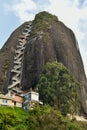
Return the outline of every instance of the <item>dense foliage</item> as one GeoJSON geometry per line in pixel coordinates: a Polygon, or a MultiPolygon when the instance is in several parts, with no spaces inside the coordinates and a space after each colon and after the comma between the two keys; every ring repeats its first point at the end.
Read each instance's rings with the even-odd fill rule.
{"type": "Polygon", "coordinates": [[[27,126],[25,122],[26,118],[27,118],[27,113],[23,111],[23,110],[18,108],[4,107],[0,107],[0,130],[27,130],[27,126]]]}
{"type": "Polygon", "coordinates": [[[78,94],[78,90],[80,86],[77,82],[74,81],[70,73],[63,64],[56,62],[52,62],[54,63],[47,63],[44,67],[39,79],[39,81],[37,85],[37,86],[39,90],[40,98],[44,103],[49,104],[52,106],[54,106],[59,109],[62,113],[62,114],[67,115],[65,114],[69,113],[73,114],[78,113],[80,106],[78,94]]]}
{"type": "Polygon", "coordinates": [[[44,31],[48,29],[50,25],[51,22],[54,21],[58,21],[58,20],[56,16],[49,13],[45,11],[38,13],[35,17],[35,18],[33,22],[33,26],[31,31],[31,35],[37,34],[36,33],[41,31],[41,33],[44,29],[44,31]]]}
{"type": "Polygon", "coordinates": [[[87,123],[85,123],[85,126],[81,128],[78,124],[79,123],[75,123],[64,117],[62,115],[59,111],[51,107],[47,106],[43,106],[41,107],[37,106],[32,110],[28,110],[30,111],[26,112],[23,110],[19,108],[0,107],[0,130],[48,130],[46,129],[51,130],[87,130],[87,123]],[[85,129],[82,129],[83,128],[85,129]]]}

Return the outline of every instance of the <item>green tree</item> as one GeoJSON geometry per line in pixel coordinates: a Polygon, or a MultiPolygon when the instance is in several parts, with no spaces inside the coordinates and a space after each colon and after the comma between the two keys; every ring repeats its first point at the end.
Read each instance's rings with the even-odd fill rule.
{"type": "Polygon", "coordinates": [[[39,90],[40,98],[44,103],[49,104],[52,106],[55,106],[57,108],[65,115],[68,113],[77,113],[79,110],[80,105],[79,101],[78,90],[80,88],[80,84],[74,81],[71,74],[67,68],[62,64],[57,62],[52,62],[54,63],[48,63],[44,66],[41,74],[39,78],[39,80],[37,86],[39,90]]]}

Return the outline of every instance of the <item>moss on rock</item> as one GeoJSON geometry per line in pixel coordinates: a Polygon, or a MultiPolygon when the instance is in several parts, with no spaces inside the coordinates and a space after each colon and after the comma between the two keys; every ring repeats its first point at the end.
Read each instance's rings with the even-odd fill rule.
{"type": "Polygon", "coordinates": [[[58,21],[57,17],[56,16],[49,13],[45,11],[38,13],[35,17],[34,21],[33,22],[33,27],[31,33],[31,35],[33,35],[37,33],[38,31],[47,30],[47,28],[49,28],[50,23],[53,21],[58,21]]]}

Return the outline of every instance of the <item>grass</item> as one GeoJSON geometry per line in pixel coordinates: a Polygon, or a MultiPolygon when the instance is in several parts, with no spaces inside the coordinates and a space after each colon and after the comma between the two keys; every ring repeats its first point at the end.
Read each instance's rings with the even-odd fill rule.
{"type": "Polygon", "coordinates": [[[87,130],[87,123],[83,122],[71,121],[65,117],[63,116],[62,116],[61,112],[56,109],[55,109],[52,107],[45,105],[41,107],[37,106],[32,110],[30,110],[27,112],[26,113],[23,109],[15,107],[14,108],[8,107],[0,107],[0,130],[42,130],[40,129],[44,130],[48,130],[46,129],[53,130],[83,130],[87,130]]]}

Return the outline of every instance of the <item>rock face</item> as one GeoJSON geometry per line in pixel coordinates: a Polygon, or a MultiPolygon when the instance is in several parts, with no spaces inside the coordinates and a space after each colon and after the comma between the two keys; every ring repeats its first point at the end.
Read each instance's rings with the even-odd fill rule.
{"type": "MultiPolygon", "coordinates": [[[[36,16],[34,22],[33,20],[33,25],[30,37],[27,38],[27,42],[24,54],[23,65],[22,76],[21,85],[24,90],[26,90],[32,87],[33,88],[34,88],[38,81],[39,74],[41,73],[43,67],[48,61],[52,62],[53,61],[57,61],[63,63],[71,72],[75,80],[81,83],[82,87],[82,89],[80,95],[82,107],[83,108],[85,113],[87,113],[87,106],[86,101],[87,101],[86,97],[87,91],[87,83],[83,65],[79,49],[78,44],[75,37],[74,33],[61,22],[54,16],[46,12],[42,12],[37,15],[36,16]]],[[[22,32],[24,28],[26,23],[22,25],[12,33],[12,34],[1,50],[0,53],[0,89],[7,88],[11,78],[10,73],[11,68],[13,61],[14,52],[15,48],[16,48],[18,35],[22,32]],[[6,62],[7,61],[10,63],[7,63],[6,69],[2,68],[5,66],[6,62]],[[3,78],[4,76],[4,80],[3,78]],[[4,84],[5,82],[5,86],[4,84]]]]}
{"type": "Polygon", "coordinates": [[[6,90],[6,89],[10,81],[10,72],[13,62],[14,53],[16,46],[18,42],[18,37],[24,29],[25,25],[24,23],[22,26],[21,26],[12,33],[10,37],[4,45],[0,51],[0,91],[3,91],[3,87],[5,92],[6,90]]]}

